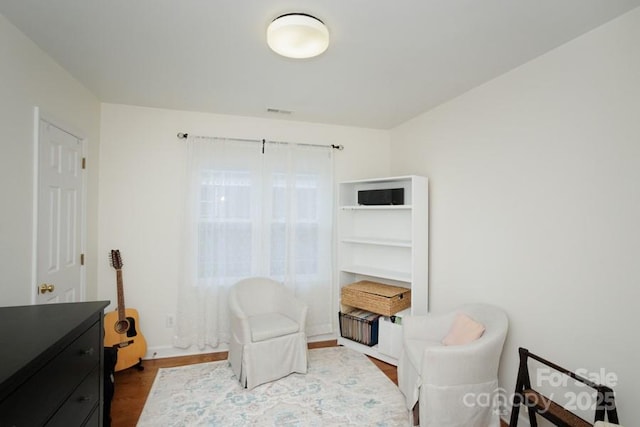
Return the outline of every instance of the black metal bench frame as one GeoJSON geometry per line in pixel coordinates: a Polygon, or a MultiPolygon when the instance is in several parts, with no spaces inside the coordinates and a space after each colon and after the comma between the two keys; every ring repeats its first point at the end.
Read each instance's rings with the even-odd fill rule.
{"type": "Polygon", "coordinates": [[[557,426],[566,427],[585,427],[593,425],[545,396],[532,389],[528,366],[528,358],[533,359],[563,374],[596,390],[597,398],[594,421],[605,421],[605,417],[612,423],[619,423],[618,419],[613,390],[609,387],[595,383],[536,355],[531,353],[526,348],[519,348],[520,361],[510,421],[510,427],[517,427],[519,411],[522,405],[527,405],[531,427],[537,427],[536,415],[540,415],[557,426]]]}

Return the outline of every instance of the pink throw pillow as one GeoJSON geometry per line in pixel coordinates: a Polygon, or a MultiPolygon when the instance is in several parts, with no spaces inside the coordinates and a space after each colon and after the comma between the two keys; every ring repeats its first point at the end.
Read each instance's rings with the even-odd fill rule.
{"type": "Polygon", "coordinates": [[[481,337],[485,330],[484,326],[462,313],[458,313],[455,318],[450,330],[446,337],[441,342],[446,346],[450,346],[467,344],[474,341],[480,337],[481,337]]]}

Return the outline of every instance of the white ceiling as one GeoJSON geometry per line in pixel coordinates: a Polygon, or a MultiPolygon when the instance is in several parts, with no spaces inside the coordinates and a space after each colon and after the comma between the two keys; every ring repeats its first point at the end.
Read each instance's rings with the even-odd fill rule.
{"type": "Polygon", "coordinates": [[[104,102],[388,129],[544,53],[640,5],[640,0],[315,0],[0,0],[0,12],[104,102]],[[310,13],[326,23],[332,39],[329,49],[320,57],[304,60],[285,59],[268,50],[265,39],[266,28],[273,18],[288,12],[310,13]],[[290,115],[267,113],[267,107],[293,111],[290,115]]]}

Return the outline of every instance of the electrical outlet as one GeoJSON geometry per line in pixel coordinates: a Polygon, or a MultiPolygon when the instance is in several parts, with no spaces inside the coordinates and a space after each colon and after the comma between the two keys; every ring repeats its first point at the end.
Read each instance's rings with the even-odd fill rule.
{"type": "Polygon", "coordinates": [[[166,328],[173,328],[175,325],[175,315],[171,314],[167,314],[166,319],[166,328]]]}

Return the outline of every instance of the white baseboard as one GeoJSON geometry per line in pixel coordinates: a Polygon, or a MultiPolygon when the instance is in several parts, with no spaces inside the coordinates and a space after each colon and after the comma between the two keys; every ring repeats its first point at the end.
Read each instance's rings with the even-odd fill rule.
{"type": "MultiPolygon", "coordinates": [[[[529,420],[528,413],[526,407],[521,407],[518,418],[518,427],[531,427],[529,420]]],[[[510,422],[511,411],[509,410],[508,414],[505,415],[501,417],[508,425],[509,420],[510,422]]],[[[545,420],[542,425],[546,425],[547,424],[543,424],[547,421],[545,420]]],[[[542,422],[540,419],[538,423],[542,422]]]]}
{"type": "Polygon", "coordinates": [[[317,335],[313,336],[307,338],[308,343],[319,342],[325,341],[336,340],[337,336],[334,334],[325,334],[321,335],[317,335]]]}
{"type": "Polygon", "coordinates": [[[195,348],[182,349],[171,346],[157,346],[148,348],[143,360],[148,360],[164,358],[177,357],[189,356],[222,352],[228,351],[228,346],[225,344],[221,344],[218,348],[212,348],[208,347],[202,350],[195,348]]]}
{"type": "MultiPolygon", "coordinates": [[[[143,360],[148,360],[164,358],[189,356],[222,352],[228,351],[228,345],[224,343],[215,348],[207,347],[202,350],[192,347],[186,349],[182,349],[171,346],[156,346],[148,348],[143,360]]],[[[326,334],[310,337],[308,339],[308,343],[332,340],[336,340],[336,336],[333,334],[326,334]]]]}

